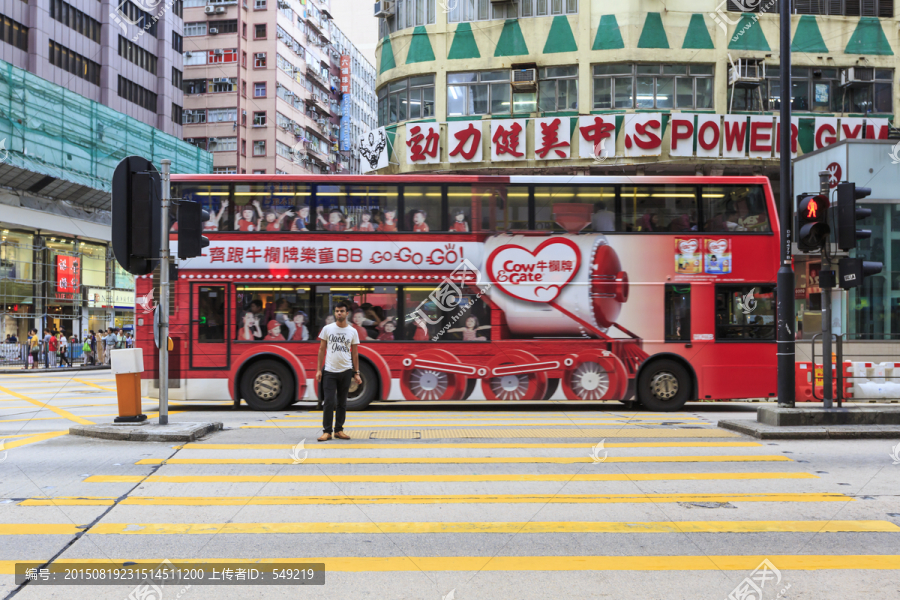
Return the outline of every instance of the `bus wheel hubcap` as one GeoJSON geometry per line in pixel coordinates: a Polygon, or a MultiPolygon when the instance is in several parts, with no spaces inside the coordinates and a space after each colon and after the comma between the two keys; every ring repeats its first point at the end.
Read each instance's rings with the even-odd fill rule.
{"type": "Polygon", "coordinates": [[[271,400],[278,396],[281,390],[281,383],[279,378],[275,375],[271,373],[262,373],[255,378],[253,386],[254,393],[262,400],[271,400]]]}
{"type": "Polygon", "coordinates": [[[670,399],[676,395],[679,387],[677,378],[672,373],[666,372],[660,372],[653,376],[650,386],[651,391],[654,396],[660,399],[666,400],[670,399]]]}

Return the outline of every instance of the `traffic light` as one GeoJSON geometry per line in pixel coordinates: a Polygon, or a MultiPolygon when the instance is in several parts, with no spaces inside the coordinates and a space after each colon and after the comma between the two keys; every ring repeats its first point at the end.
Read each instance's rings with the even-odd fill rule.
{"type": "Polygon", "coordinates": [[[830,228],[827,222],[829,203],[827,196],[803,194],[798,197],[798,247],[801,251],[808,252],[820,250],[828,240],[830,228]]]}
{"type": "Polygon", "coordinates": [[[151,273],[159,262],[161,242],[161,190],[160,175],[151,162],[141,157],[131,156],[122,160],[115,169],[112,181],[111,203],[112,213],[112,245],[116,260],[125,270],[134,275],[145,275],[151,273]]]}
{"type": "Polygon", "coordinates": [[[839,262],[839,286],[843,289],[848,289],[862,285],[863,278],[871,275],[875,275],[881,272],[883,268],[883,263],[874,261],[865,261],[860,258],[841,258],[839,262]]]}
{"type": "Polygon", "coordinates": [[[203,248],[209,246],[209,239],[202,235],[204,223],[208,221],[210,217],[209,212],[203,209],[199,203],[190,201],[178,201],[178,259],[185,259],[200,256],[203,248]]]}
{"type": "Polygon", "coordinates": [[[871,188],[858,187],[852,182],[840,182],[837,187],[837,247],[842,250],[849,250],[855,248],[859,239],[870,238],[871,230],[856,230],[856,221],[871,216],[871,209],[856,207],[856,201],[871,195],[871,188]]]}

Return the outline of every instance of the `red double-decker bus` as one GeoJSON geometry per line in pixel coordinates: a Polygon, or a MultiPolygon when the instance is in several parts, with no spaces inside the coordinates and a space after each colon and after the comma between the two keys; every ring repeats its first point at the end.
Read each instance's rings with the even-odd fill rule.
{"type": "MultiPolygon", "coordinates": [[[[201,202],[211,215],[205,226],[210,243],[201,256],[181,262],[171,295],[171,336],[176,344],[170,360],[170,398],[189,400],[243,400],[254,409],[277,410],[318,395],[314,382],[319,330],[332,319],[333,305],[345,299],[354,306],[350,321],[359,333],[362,385],[352,387],[347,407],[360,410],[375,400],[636,400],[652,410],[679,410],[688,400],[772,397],[776,394],[775,283],[778,255],[778,222],[769,182],[765,177],[347,176],[174,175],[172,197],[201,202]]],[[[149,275],[137,279],[137,341],[144,350],[145,394],[157,395],[157,356],[148,309],[156,281],[149,275]]]]}

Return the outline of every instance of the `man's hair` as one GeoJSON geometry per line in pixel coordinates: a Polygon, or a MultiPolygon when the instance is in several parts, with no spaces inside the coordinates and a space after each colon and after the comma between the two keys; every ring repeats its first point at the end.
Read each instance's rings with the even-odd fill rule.
{"type": "Polygon", "coordinates": [[[249,304],[252,306],[257,306],[260,308],[264,307],[260,299],[255,299],[249,304]]]}
{"type": "Polygon", "coordinates": [[[335,310],[338,308],[343,307],[346,311],[349,314],[352,310],[352,305],[346,300],[341,300],[336,304],[334,308],[335,310]]]}

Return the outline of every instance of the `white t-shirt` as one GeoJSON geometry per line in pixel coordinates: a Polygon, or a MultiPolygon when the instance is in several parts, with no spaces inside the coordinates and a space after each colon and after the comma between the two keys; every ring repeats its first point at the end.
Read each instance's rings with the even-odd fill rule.
{"type": "Polygon", "coordinates": [[[324,370],[333,373],[338,373],[352,369],[352,360],[351,347],[360,343],[358,334],[355,328],[348,323],[346,327],[339,327],[336,322],[325,326],[321,331],[318,339],[327,340],[327,347],[324,370]]]}

